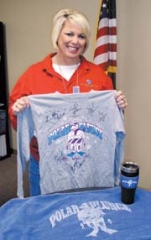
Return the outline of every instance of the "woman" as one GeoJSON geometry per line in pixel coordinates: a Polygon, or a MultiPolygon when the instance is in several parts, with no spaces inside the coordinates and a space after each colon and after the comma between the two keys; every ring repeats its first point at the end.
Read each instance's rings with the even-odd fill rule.
{"type": "MultiPolygon", "coordinates": [[[[9,114],[13,128],[17,130],[17,122],[16,115],[27,107],[29,107],[29,102],[26,96],[33,94],[40,94],[53,93],[57,91],[64,94],[76,92],[88,92],[91,90],[112,90],[113,88],[112,81],[104,72],[100,67],[86,60],[83,56],[89,44],[90,34],[90,26],[85,16],[79,12],[69,9],[60,10],[60,11],[54,16],[52,38],[53,45],[57,52],[48,55],[45,59],[29,67],[25,73],[20,77],[10,95],[9,114]]],[[[31,195],[36,195],[40,194],[39,179],[39,157],[37,140],[35,136],[31,139],[30,148],[31,157],[30,162],[30,189],[31,195]]],[[[117,91],[115,97],[118,106],[124,110],[127,105],[127,102],[125,97],[121,91],[117,91]]]]}

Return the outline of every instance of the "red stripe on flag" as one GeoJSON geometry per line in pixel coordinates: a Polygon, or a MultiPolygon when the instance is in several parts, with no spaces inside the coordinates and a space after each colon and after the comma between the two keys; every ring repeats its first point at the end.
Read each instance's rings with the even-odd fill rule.
{"type": "Polygon", "coordinates": [[[103,28],[98,29],[97,38],[101,37],[102,36],[110,34],[111,35],[117,35],[117,31],[116,27],[109,27],[111,28],[107,27],[103,27],[103,28]]]}
{"type": "Polygon", "coordinates": [[[100,46],[96,48],[95,53],[96,57],[97,56],[101,54],[104,53],[111,51],[109,52],[116,52],[117,50],[117,45],[115,44],[107,44],[100,46]]]}

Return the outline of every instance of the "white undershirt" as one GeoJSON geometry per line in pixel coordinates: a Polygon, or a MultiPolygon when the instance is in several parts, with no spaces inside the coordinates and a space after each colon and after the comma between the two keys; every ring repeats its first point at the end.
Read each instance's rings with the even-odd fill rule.
{"type": "Polygon", "coordinates": [[[56,72],[58,73],[64,78],[65,78],[68,82],[75,71],[78,67],[80,63],[72,65],[67,65],[67,66],[55,64],[53,62],[53,67],[56,72]]]}

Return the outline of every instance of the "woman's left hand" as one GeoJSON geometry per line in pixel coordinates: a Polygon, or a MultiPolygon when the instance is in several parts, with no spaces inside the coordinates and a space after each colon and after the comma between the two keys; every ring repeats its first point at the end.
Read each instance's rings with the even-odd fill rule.
{"type": "Polygon", "coordinates": [[[128,104],[127,103],[126,97],[125,96],[121,90],[120,90],[118,91],[117,91],[115,95],[115,99],[117,103],[118,106],[123,110],[126,108],[128,104]]]}

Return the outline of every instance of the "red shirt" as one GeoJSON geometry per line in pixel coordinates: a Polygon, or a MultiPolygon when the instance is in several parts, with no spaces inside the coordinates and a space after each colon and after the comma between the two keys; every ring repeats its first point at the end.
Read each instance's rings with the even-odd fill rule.
{"type": "MultiPolygon", "coordinates": [[[[10,95],[9,100],[9,114],[12,125],[14,129],[17,129],[17,120],[16,116],[12,113],[12,106],[16,100],[24,96],[36,94],[40,94],[53,93],[57,91],[61,93],[73,93],[73,86],[79,86],[81,92],[88,92],[92,90],[112,90],[113,88],[112,82],[111,80],[98,65],[92,64],[94,63],[87,61],[82,55],[81,59],[81,63],[70,79],[69,81],[68,81],[55,71],[52,65],[52,57],[56,54],[54,53],[49,55],[45,59],[40,62],[34,64],[28,68],[25,72],[19,79],[13,89],[10,95]]],[[[37,141],[35,137],[31,143],[31,153],[38,161],[38,152],[37,141]]]]}

